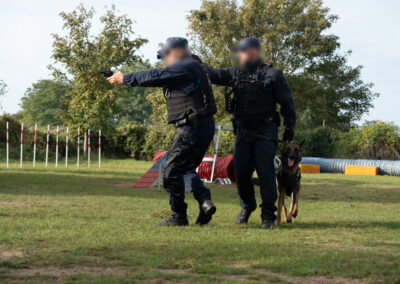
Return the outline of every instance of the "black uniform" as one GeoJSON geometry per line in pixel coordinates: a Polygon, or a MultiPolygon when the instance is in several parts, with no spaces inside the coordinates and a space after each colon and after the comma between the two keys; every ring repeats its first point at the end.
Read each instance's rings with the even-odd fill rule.
{"type": "Polygon", "coordinates": [[[163,180],[164,186],[170,197],[170,202],[174,217],[178,219],[186,219],[185,188],[191,191],[198,203],[211,199],[210,192],[203,184],[195,170],[199,165],[214,136],[215,126],[213,116],[216,112],[216,107],[210,81],[203,67],[188,57],[169,67],[136,73],[124,76],[124,84],[132,86],[140,86],[163,87],[168,111],[168,122],[178,127],[175,137],[169,149],[167,158],[163,166],[164,172],[163,180]]]}
{"type": "Polygon", "coordinates": [[[295,127],[296,117],[292,96],[285,78],[281,70],[274,68],[268,64],[259,61],[251,65],[244,67],[223,68],[221,69],[206,67],[212,83],[233,87],[234,97],[232,108],[236,138],[235,143],[234,164],[239,198],[242,208],[250,212],[256,208],[254,188],[251,178],[255,167],[259,178],[262,201],[261,207],[262,211],[262,220],[273,221],[275,217],[277,193],[274,166],[274,158],[277,148],[277,136],[280,120],[275,108],[278,102],[281,106],[280,112],[284,119],[284,127],[291,128],[295,127]]]}

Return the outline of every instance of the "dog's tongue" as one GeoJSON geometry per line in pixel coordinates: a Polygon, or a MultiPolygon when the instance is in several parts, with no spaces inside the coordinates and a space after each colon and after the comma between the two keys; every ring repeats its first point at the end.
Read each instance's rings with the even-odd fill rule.
{"type": "Polygon", "coordinates": [[[288,159],[288,165],[289,167],[293,167],[294,163],[294,160],[289,158],[288,159]]]}

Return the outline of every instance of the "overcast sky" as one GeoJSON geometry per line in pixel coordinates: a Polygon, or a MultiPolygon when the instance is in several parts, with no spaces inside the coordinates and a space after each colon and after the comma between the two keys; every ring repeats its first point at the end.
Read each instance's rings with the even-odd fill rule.
{"type": "MultiPolygon", "coordinates": [[[[168,36],[185,36],[187,25],[186,16],[189,10],[199,8],[202,0],[117,0],[111,1],[97,0],[93,1],[83,0],[14,0],[10,1],[2,1],[0,8],[0,76],[8,85],[9,92],[2,99],[2,112],[14,113],[19,110],[19,102],[25,91],[33,82],[50,77],[47,67],[50,62],[52,38],[49,34],[61,32],[62,23],[58,13],[62,11],[71,11],[80,3],[84,3],[88,7],[93,6],[98,15],[102,14],[104,6],[114,3],[120,11],[127,14],[136,21],[134,28],[138,35],[146,38],[150,41],[141,50],[142,55],[154,62],[159,43],[164,41],[168,36]]],[[[362,79],[366,82],[371,82],[375,84],[374,90],[382,95],[374,101],[375,108],[362,120],[376,120],[393,121],[400,125],[400,101],[399,97],[400,89],[400,1],[392,0],[324,0],[325,5],[331,8],[332,13],[339,15],[340,19],[331,30],[340,37],[343,51],[352,49],[353,53],[350,59],[350,65],[363,65],[362,79]]]]}

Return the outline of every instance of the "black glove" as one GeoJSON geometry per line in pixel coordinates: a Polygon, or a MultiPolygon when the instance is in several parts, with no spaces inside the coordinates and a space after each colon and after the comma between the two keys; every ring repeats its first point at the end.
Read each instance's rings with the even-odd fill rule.
{"type": "Polygon", "coordinates": [[[294,138],[294,128],[292,127],[290,128],[285,128],[285,130],[283,135],[283,139],[284,143],[286,141],[291,142],[294,138]]]}

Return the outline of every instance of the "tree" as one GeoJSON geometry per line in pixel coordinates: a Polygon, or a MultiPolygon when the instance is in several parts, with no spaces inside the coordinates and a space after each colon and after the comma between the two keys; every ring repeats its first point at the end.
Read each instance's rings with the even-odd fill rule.
{"type": "Polygon", "coordinates": [[[20,114],[25,122],[37,123],[41,126],[44,126],[48,124],[57,125],[63,124],[63,120],[60,116],[62,112],[67,110],[67,106],[63,101],[66,93],[70,87],[68,83],[60,81],[46,80],[40,80],[37,82],[32,84],[32,87],[28,88],[24,96],[21,101],[22,110],[20,114]]]}
{"type": "MultiPolygon", "coordinates": [[[[152,111],[151,103],[146,99],[149,94],[151,90],[150,88],[140,87],[133,88],[125,88],[123,94],[122,92],[116,100],[116,105],[118,109],[118,112],[115,117],[118,124],[126,124],[130,122],[142,123],[146,123],[150,118],[152,111]]],[[[125,74],[147,70],[151,68],[151,64],[147,61],[142,62],[136,62],[133,66],[129,66],[121,68],[122,72],[125,74]]]]}
{"type": "Polygon", "coordinates": [[[7,91],[7,84],[2,80],[0,80],[0,97],[4,95],[5,95],[5,94],[7,91]]]}
{"type": "Polygon", "coordinates": [[[117,111],[116,101],[119,95],[124,92],[124,88],[116,88],[110,85],[98,71],[113,67],[117,68],[126,65],[130,66],[141,59],[135,54],[139,48],[148,41],[139,37],[133,38],[132,20],[125,15],[117,15],[114,5],[99,19],[103,27],[99,34],[92,36],[91,31],[91,22],[94,15],[94,9],[86,10],[82,4],[70,13],[59,13],[64,22],[63,29],[67,31],[65,35],[54,34],[53,51],[52,59],[62,67],[50,66],[56,78],[70,79],[71,87],[66,94],[67,111],[62,114],[70,125],[86,129],[90,127],[95,128],[101,128],[105,130],[115,124],[114,117],[117,111]]]}
{"type": "MultiPolygon", "coordinates": [[[[340,53],[339,37],[329,33],[329,29],[339,17],[329,14],[329,9],[323,6],[322,1],[318,0],[305,0],[301,1],[287,0],[244,0],[242,6],[238,6],[237,1],[233,0],[219,0],[213,1],[203,0],[201,8],[197,10],[192,10],[188,15],[190,34],[194,43],[194,49],[204,60],[207,64],[217,67],[225,67],[235,65],[234,59],[231,55],[233,46],[243,37],[252,36],[259,38],[263,47],[264,56],[285,72],[302,122],[307,122],[308,127],[322,125],[324,120],[331,127],[348,129],[354,121],[359,120],[372,106],[371,101],[379,95],[371,91],[373,84],[365,83],[360,79],[361,66],[352,67],[347,64],[347,58],[352,52],[340,53]]],[[[223,110],[223,100],[221,95],[218,101],[219,109],[223,110]]],[[[228,114],[220,114],[219,119],[225,118],[228,114]]]]}

